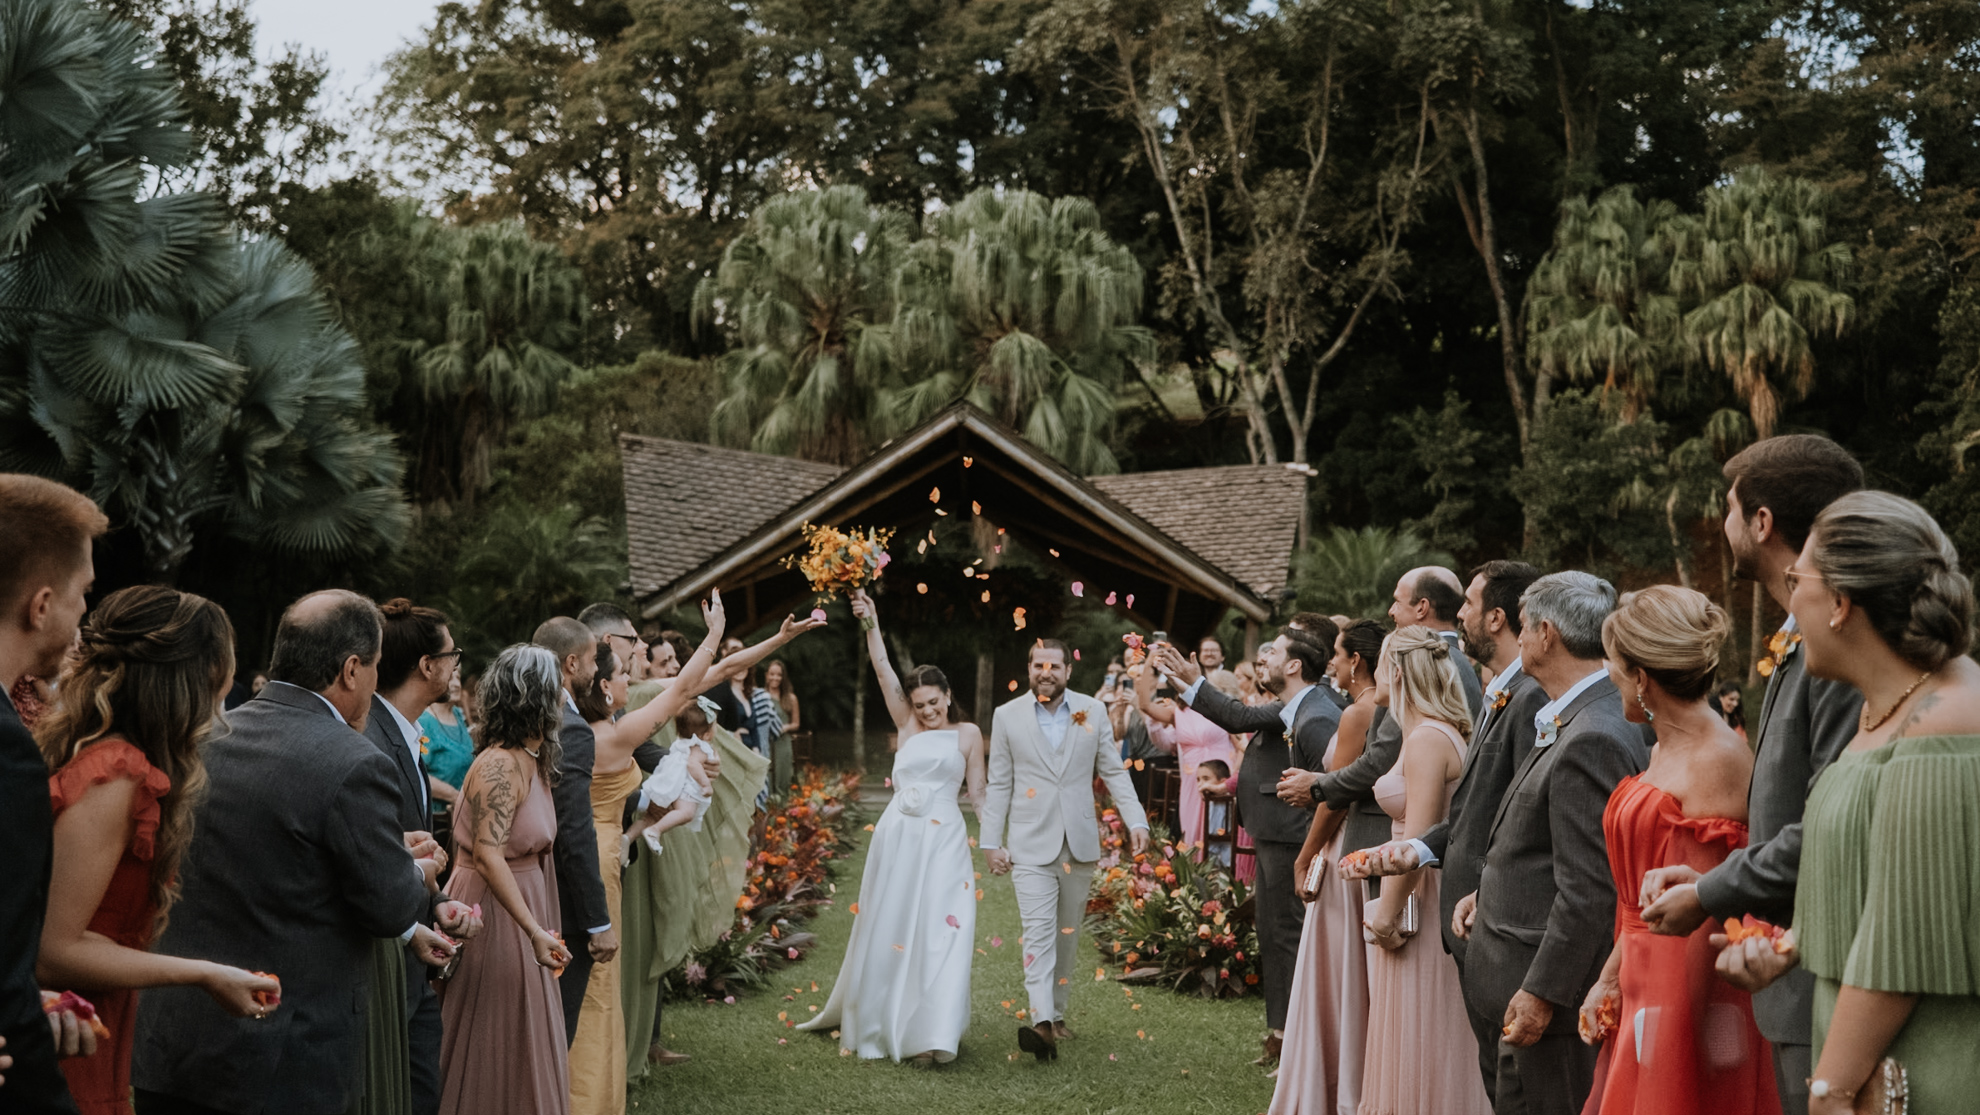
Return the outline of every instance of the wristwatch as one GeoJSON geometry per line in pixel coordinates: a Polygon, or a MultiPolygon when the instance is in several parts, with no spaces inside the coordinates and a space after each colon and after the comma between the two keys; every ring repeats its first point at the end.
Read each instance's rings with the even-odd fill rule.
{"type": "Polygon", "coordinates": [[[1856,1090],[1835,1087],[1825,1080],[1818,1078],[1811,1078],[1806,1081],[1810,1098],[1820,1099],[1833,1098],[1851,1102],[1856,1096],[1856,1090]]]}

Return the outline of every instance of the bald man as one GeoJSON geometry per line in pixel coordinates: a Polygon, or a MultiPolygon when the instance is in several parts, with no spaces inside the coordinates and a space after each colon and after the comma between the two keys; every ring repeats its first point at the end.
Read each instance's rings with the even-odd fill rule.
{"type": "MultiPolygon", "coordinates": [[[[1288,771],[1277,787],[1281,799],[1292,805],[1309,806],[1320,800],[1333,812],[1345,813],[1346,847],[1355,849],[1378,846],[1391,838],[1391,820],[1374,799],[1373,783],[1397,764],[1403,739],[1399,722],[1387,709],[1380,709],[1369,729],[1366,746],[1358,760],[1334,772],[1288,771]]],[[[1397,582],[1388,614],[1396,628],[1423,625],[1450,642],[1457,671],[1474,724],[1483,710],[1483,688],[1473,665],[1465,655],[1457,617],[1464,603],[1464,590],[1455,572],[1438,566],[1423,566],[1404,573],[1397,582]]]]}

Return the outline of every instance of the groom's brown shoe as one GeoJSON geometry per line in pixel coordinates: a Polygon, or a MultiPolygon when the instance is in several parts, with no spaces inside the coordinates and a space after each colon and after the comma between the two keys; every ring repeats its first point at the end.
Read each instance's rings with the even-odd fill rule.
{"type": "Polygon", "coordinates": [[[1033,1054],[1038,1061],[1056,1060],[1058,1056],[1052,1022],[1039,1022],[1036,1027],[1021,1026],[1018,1032],[1018,1043],[1021,1051],[1033,1054]]]}
{"type": "Polygon", "coordinates": [[[1050,1024],[1053,1029],[1053,1035],[1056,1041],[1064,1041],[1076,1037],[1063,1021],[1055,1021],[1050,1024]]]}

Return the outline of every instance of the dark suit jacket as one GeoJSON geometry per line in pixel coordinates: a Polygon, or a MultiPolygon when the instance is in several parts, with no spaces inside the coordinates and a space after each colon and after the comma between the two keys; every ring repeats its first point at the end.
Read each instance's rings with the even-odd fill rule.
{"type": "Polygon", "coordinates": [[[1493,819],[1514,773],[1536,737],[1534,716],[1549,700],[1536,681],[1521,672],[1506,689],[1504,706],[1486,709],[1468,747],[1463,770],[1446,819],[1419,837],[1439,857],[1441,870],[1439,923],[1446,950],[1463,962],[1467,942],[1451,934],[1451,916],[1459,899],[1477,890],[1493,819]]]}
{"type": "Polygon", "coordinates": [[[34,970],[45,915],[52,864],[52,820],[49,789],[50,772],[30,733],[22,724],[10,699],[0,690],[0,847],[6,850],[6,867],[0,870],[0,1032],[40,1021],[42,1014],[34,970]]]}
{"type": "Polygon", "coordinates": [[[1603,816],[1610,793],[1621,779],[1647,767],[1648,751],[1634,725],[1627,723],[1615,685],[1603,676],[1561,711],[1559,736],[1549,745],[1529,748],[1493,818],[1463,982],[1468,1006],[1482,1018],[1501,1019],[1514,994],[1522,989],[1556,1006],[1549,1033],[1573,1033],[1578,1008],[1611,950],[1616,898],[1603,831],[1603,816]]]}
{"type": "Polygon", "coordinates": [[[561,779],[551,790],[559,829],[553,846],[564,937],[575,948],[583,948],[588,930],[611,923],[598,857],[598,845],[590,794],[595,752],[595,734],[579,714],[566,703],[558,739],[562,750],[561,779]]]}
{"type": "Polygon", "coordinates": [[[1283,804],[1275,794],[1281,773],[1290,766],[1314,771],[1322,768],[1326,746],[1338,728],[1341,709],[1316,688],[1300,701],[1289,745],[1281,718],[1282,702],[1247,707],[1206,684],[1198,688],[1193,708],[1224,730],[1257,732],[1243,755],[1236,798],[1238,822],[1258,841],[1303,844],[1312,819],[1310,811],[1283,804]]]}
{"type": "MultiPolygon", "coordinates": [[[[1771,676],[1755,731],[1756,755],[1749,795],[1749,843],[1700,879],[1696,887],[1699,900],[1715,919],[1753,915],[1785,925],[1792,921],[1802,839],[1802,812],[1814,780],[1846,746],[1857,730],[1862,701],[1860,692],[1842,683],[1811,678],[1805,673],[1804,654],[1797,649],[1771,676]]],[[[1754,997],[1755,1015],[1763,1034],[1771,1041],[1805,1045],[1811,1042],[1813,975],[1798,967],[1754,997]]]]}
{"type": "MultiPolygon", "coordinates": [[[[363,734],[392,761],[399,777],[398,819],[403,831],[431,831],[432,823],[429,800],[423,799],[420,793],[425,784],[426,772],[424,765],[413,758],[385,701],[374,694],[363,734]]],[[[409,952],[406,965],[409,1007],[415,1006],[422,997],[431,973],[426,965],[409,952]]],[[[421,922],[432,925],[430,916],[422,915],[421,922]]]]}
{"type": "Polygon", "coordinates": [[[283,1004],[264,1021],[228,1018],[201,989],[189,987],[151,989],[140,998],[132,1071],[135,1087],[188,1099],[225,1112],[333,1115],[349,1108],[360,1093],[371,940],[400,935],[427,910],[428,893],[401,840],[399,774],[373,744],[341,722],[317,695],[273,682],[258,697],[229,715],[231,731],[207,744],[208,796],[197,812],[194,838],[180,869],[184,892],[155,951],[271,972],[283,982],[283,1004]]]}
{"type": "MultiPolygon", "coordinates": [[[[1391,820],[1374,799],[1373,784],[1393,768],[1400,757],[1402,737],[1399,721],[1382,708],[1371,723],[1361,756],[1344,768],[1321,775],[1313,791],[1334,809],[1349,811],[1343,827],[1344,848],[1352,849],[1371,847],[1389,840],[1392,832],[1391,820]]],[[[1452,645],[1453,658],[1475,724],[1483,708],[1483,691],[1476,671],[1463,653],[1461,637],[1454,632],[1441,632],[1442,637],[1452,645]]]]}

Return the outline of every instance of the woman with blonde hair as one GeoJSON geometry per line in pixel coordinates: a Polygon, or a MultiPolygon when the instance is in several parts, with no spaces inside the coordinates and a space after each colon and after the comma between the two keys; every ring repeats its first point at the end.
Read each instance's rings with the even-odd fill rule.
{"type": "Polygon", "coordinates": [[[138,988],[197,985],[235,1017],[260,1016],[270,1009],[255,996],[280,992],[278,982],[228,965],[149,952],[176,898],[179,862],[192,839],[194,811],[207,781],[200,750],[211,733],[234,669],[233,630],[225,613],[210,600],[161,586],[138,586],[106,596],[86,622],[56,702],[38,725],[37,740],[54,774],[48,780],[55,820],[53,874],[36,970],[43,985],[74,989],[92,1001],[112,1036],[94,1056],[68,1059],[60,1065],[84,1115],[131,1112],[130,1069],[138,988]]]}
{"type": "MultiPolygon", "coordinates": [[[[1449,1055],[1476,1045],[1467,1020],[1455,960],[1442,949],[1435,928],[1418,933],[1438,911],[1438,873],[1422,869],[1383,880],[1379,896],[1366,904],[1364,940],[1378,947],[1369,953],[1369,1012],[1359,1111],[1365,1115],[1488,1115],[1492,1108],[1471,1058],[1449,1055]]],[[[1470,667],[1453,659],[1452,644],[1430,628],[1413,625],[1396,630],[1383,642],[1374,677],[1374,699],[1395,714],[1404,737],[1399,762],[1373,786],[1377,801],[1391,817],[1393,840],[1415,838],[1445,818],[1462,772],[1472,721],[1458,669],[1470,667]]]]}
{"type": "Polygon", "coordinates": [[[1657,896],[1645,893],[1645,874],[1680,864],[1705,873],[1747,842],[1746,801],[1752,770],[1752,754],[1711,703],[1715,677],[1730,624],[1726,614],[1701,593],[1666,584],[1623,595],[1603,626],[1603,642],[1609,677],[1617,687],[1628,721],[1651,724],[1657,738],[1647,770],[1622,779],[1609,798],[1602,825],[1617,896],[1616,944],[1580,1010],[1582,1040],[1602,1046],[1599,1097],[1587,1110],[1608,1115],[1623,1113],[1777,1113],[1780,1107],[1770,1051],[1755,1026],[1750,995],[1711,977],[1710,923],[1686,938],[1651,934],[1642,922],[1642,909],[1657,896]]]}

